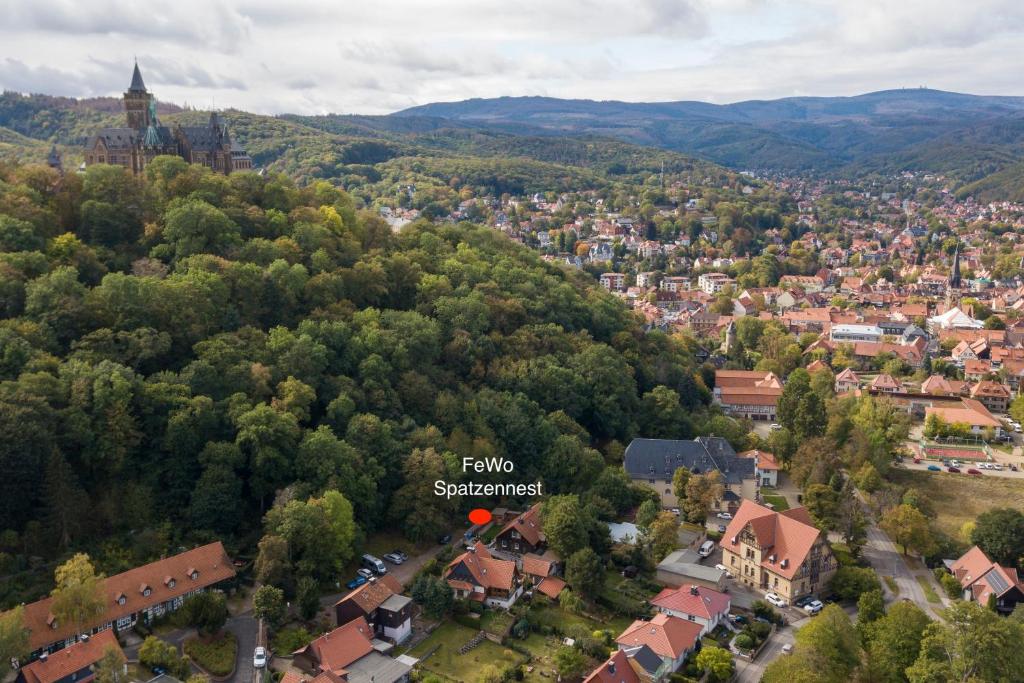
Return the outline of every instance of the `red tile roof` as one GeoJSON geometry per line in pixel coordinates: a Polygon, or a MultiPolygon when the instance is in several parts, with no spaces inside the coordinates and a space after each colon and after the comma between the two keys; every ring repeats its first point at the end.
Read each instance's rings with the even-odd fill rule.
{"type": "Polygon", "coordinates": [[[541,504],[537,503],[528,510],[515,518],[509,523],[499,532],[499,536],[511,530],[515,530],[528,542],[533,546],[537,546],[541,541],[545,540],[540,519],[540,512],[541,504]]]}
{"type": "MultiPolygon", "coordinates": [[[[45,659],[36,660],[21,668],[21,672],[28,683],[53,683],[93,665],[102,658],[108,649],[113,649],[125,657],[113,631],[108,629],[91,636],[88,641],[81,641],[51,654],[45,659]]],[[[78,679],[78,683],[89,680],[91,676],[78,679]]]]}
{"type": "Polygon", "coordinates": [[[355,602],[365,614],[369,614],[375,610],[390,597],[402,593],[402,585],[390,574],[386,574],[357,588],[337,602],[336,606],[346,602],[355,602]]]}
{"type": "Polygon", "coordinates": [[[625,652],[619,649],[606,661],[586,678],[583,683],[642,683],[642,679],[633,668],[625,652]]]}
{"type": "Polygon", "coordinates": [[[649,621],[637,620],[616,639],[617,644],[626,647],[647,646],[657,655],[675,660],[694,647],[703,629],[699,624],[665,614],[659,613],[649,621]]]}
{"type": "Polygon", "coordinates": [[[320,670],[338,675],[344,675],[346,667],[373,651],[372,641],[373,632],[365,618],[361,617],[339,627],[315,640],[294,654],[305,654],[318,664],[320,670]]]}
{"type": "Polygon", "coordinates": [[[545,595],[553,599],[557,599],[566,586],[565,581],[557,577],[545,577],[537,584],[536,588],[545,595]]]}
{"type": "MultiPolygon", "coordinates": [[[[105,614],[86,626],[88,630],[182,596],[191,591],[210,586],[235,576],[235,571],[222,543],[218,541],[106,578],[103,591],[109,605],[105,614]],[[142,586],[148,586],[151,595],[144,595],[142,586]],[[169,577],[175,581],[172,586],[165,580],[169,577]],[[124,605],[117,603],[120,597],[124,598],[124,605]],[[190,578],[195,571],[196,579],[190,578]]],[[[46,598],[25,606],[25,626],[30,629],[29,648],[34,651],[75,635],[76,630],[73,625],[56,622],[51,611],[52,598],[46,598]]]]}
{"type": "Polygon", "coordinates": [[[731,602],[728,595],[703,586],[689,585],[684,585],[677,588],[665,588],[656,596],[650,600],[651,604],[664,610],[669,610],[709,620],[713,619],[717,615],[729,610],[731,602]]]}
{"type": "MultiPolygon", "coordinates": [[[[511,591],[514,585],[514,581],[517,571],[515,562],[494,558],[481,542],[477,541],[472,549],[455,558],[447,567],[446,576],[449,584],[456,588],[455,582],[447,577],[459,564],[464,565],[478,585],[489,588],[511,591]]],[[[456,580],[460,584],[465,582],[456,580]]]]}
{"type": "Polygon", "coordinates": [[[800,507],[781,512],[775,512],[749,500],[744,500],[729,525],[721,541],[721,546],[733,552],[740,553],[739,535],[749,526],[759,545],[766,549],[760,566],[791,580],[802,565],[821,533],[812,523],[806,508],[800,507]]]}

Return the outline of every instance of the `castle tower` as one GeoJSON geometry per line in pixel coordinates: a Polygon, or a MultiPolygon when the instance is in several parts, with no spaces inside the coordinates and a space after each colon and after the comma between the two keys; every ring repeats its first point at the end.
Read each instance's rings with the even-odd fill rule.
{"type": "Polygon", "coordinates": [[[136,130],[144,130],[150,126],[150,103],[153,97],[146,89],[137,63],[136,61],[131,83],[128,90],[124,94],[124,103],[129,127],[136,130]]]}

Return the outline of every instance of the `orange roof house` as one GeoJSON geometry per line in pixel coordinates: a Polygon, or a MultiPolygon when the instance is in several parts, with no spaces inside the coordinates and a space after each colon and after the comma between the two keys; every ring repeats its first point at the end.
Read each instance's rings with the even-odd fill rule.
{"type": "Polygon", "coordinates": [[[939,419],[948,424],[966,424],[972,432],[979,433],[988,428],[995,430],[997,434],[1002,430],[1002,423],[998,421],[980,401],[968,398],[963,398],[960,407],[949,407],[931,406],[925,408],[925,419],[932,415],[936,415],[939,419]]]}
{"type": "Polygon", "coordinates": [[[960,583],[964,590],[964,599],[973,600],[985,606],[994,595],[996,609],[1004,614],[1012,612],[1018,603],[1024,602],[1024,585],[1016,569],[1004,567],[997,563],[993,563],[978,546],[974,546],[963,555],[949,565],[949,570],[960,583]]]}
{"type": "MultiPolygon", "coordinates": [[[[235,571],[222,543],[218,541],[109,577],[103,582],[103,592],[106,602],[106,612],[84,628],[85,632],[94,632],[117,623],[118,628],[130,628],[138,618],[148,615],[155,616],[176,608],[187,593],[204,589],[234,577],[235,571]]],[[[46,598],[24,606],[25,625],[30,630],[29,647],[32,652],[48,650],[77,636],[75,625],[56,620],[51,608],[52,598],[46,598]]]]}
{"type": "Polygon", "coordinates": [[[359,618],[337,628],[313,641],[293,654],[293,661],[296,666],[307,673],[318,674],[322,672],[330,673],[344,680],[347,675],[346,667],[374,651],[372,640],[373,632],[366,620],[359,618]]]}
{"type": "Polygon", "coordinates": [[[450,562],[444,573],[445,580],[460,598],[467,598],[492,605],[506,608],[512,605],[522,593],[520,574],[514,561],[495,559],[481,542],[477,541],[467,551],[450,562]]]}
{"type": "Polygon", "coordinates": [[[749,500],[744,500],[728,526],[720,545],[723,551],[723,562],[738,581],[759,590],[773,590],[789,600],[821,589],[831,578],[838,566],[825,536],[812,522],[806,508],[800,507],[778,513],[749,500]]]}
{"type": "Polygon", "coordinates": [[[625,651],[628,657],[632,651],[647,648],[661,660],[660,665],[668,665],[669,671],[677,671],[688,655],[694,649],[703,629],[700,624],[659,612],[650,621],[636,620],[616,638],[619,649],[625,651]]]}
{"type": "Polygon", "coordinates": [[[728,413],[756,420],[775,420],[777,402],[783,391],[782,382],[773,372],[724,370],[718,370],[715,374],[714,398],[728,413]]]}
{"type": "Polygon", "coordinates": [[[98,633],[88,639],[75,643],[52,654],[43,659],[38,659],[22,667],[18,672],[17,683],[57,683],[66,679],[79,683],[87,683],[95,678],[92,668],[111,648],[125,658],[113,630],[107,629],[98,633]]]}
{"type": "Polygon", "coordinates": [[[543,532],[540,516],[541,503],[537,503],[528,510],[517,516],[505,525],[495,537],[493,546],[509,552],[520,553],[532,553],[543,554],[546,544],[546,537],[543,532]]]}
{"type": "Polygon", "coordinates": [[[584,683],[643,683],[645,679],[638,672],[643,670],[634,664],[624,651],[618,650],[611,655],[605,662],[584,679],[584,683]]]}

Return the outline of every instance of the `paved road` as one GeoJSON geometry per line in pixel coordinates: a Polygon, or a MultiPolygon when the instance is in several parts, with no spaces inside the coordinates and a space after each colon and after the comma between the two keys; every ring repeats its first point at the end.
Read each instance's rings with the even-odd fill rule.
{"type": "Polygon", "coordinates": [[[863,549],[863,556],[880,576],[892,576],[899,591],[899,596],[893,594],[884,580],[882,583],[887,602],[891,602],[899,598],[909,598],[924,610],[929,612],[930,606],[923,590],[904,560],[898,547],[873,523],[867,530],[867,542],[863,549]]]}
{"type": "Polygon", "coordinates": [[[791,626],[778,629],[769,639],[755,660],[751,662],[736,658],[736,676],[735,680],[739,683],[759,683],[765,669],[770,662],[782,655],[782,647],[786,644],[794,644],[795,630],[807,622],[807,618],[791,626]]]}
{"type": "Polygon", "coordinates": [[[227,622],[225,628],[236,636],[238,643],[238,658],[234,675],[226,683],[253,683],[256,679],[253,664],[253,654],[257,644],[258,622],[250,613],[232,617],[227,622]]]}

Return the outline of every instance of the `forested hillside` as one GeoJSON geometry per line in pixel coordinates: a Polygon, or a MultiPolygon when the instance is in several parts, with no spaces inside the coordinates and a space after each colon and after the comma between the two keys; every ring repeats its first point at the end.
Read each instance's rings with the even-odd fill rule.
{"type": "Polygon", "coordinates": [[[71,549],[87,549],[105,572],[121,571],[191,541],[221,536],[235,549],[253,546],[274,497],[303,499],[335,488],[351,503],[359,534],[393,524],[413,539],[430,538],[458,512],[483,501],[444,500],[429,489],[438,477],[459,482],[461,456],[509,456],[516,461],[515,481],[542,480],[546,492],[577,492],[604,518],[637,502],[618,462],[623,442],[640,432],[686,437],[705,418],[708,393],[683,341],[644,331],[635,317],[584,274],[549,263],[491,230],[468,225],[412,224],[396,235],[374,214],[359,212],[351,196],[323,182],[302,187],[280,174],[220,176],[167,156],[148,165],[144,183],[118,167],[100,166],[62,176],[43,166],[0,165],[0,472],[0,573],[5,576],[2,606],[35,596],[19,571],[71,549]]]}

